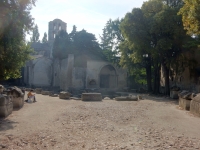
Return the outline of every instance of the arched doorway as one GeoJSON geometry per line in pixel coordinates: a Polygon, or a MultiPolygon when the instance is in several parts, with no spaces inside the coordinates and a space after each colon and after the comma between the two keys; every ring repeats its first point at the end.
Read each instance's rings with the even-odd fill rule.
{"type": "Polygon", "coordinates": [[[100,79],[100,88],[113,88],[117,87],[117,76],[115,68],[111,65],[107,65],[105,66],[101,69],[99,77],[100,79]]]}

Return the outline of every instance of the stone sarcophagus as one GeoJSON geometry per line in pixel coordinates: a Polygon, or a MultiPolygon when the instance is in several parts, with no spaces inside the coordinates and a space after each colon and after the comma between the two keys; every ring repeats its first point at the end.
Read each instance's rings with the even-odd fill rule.
{"type": "Polygon", "coordinates": [[[69,99],[71,94],[69,92],[65,92],[63,91],[59,93],[59,98],[62,99],[69,99]]]}
{"type": "Polygon", "coordinates": [[[193,96],[190,106],[190,112],[198,116],[200,116],[200,94],[197,94],[194,98],[193,96]]]}
{"type": "Polygon", "coordinates": [[[4,95],[0,95],[0,117],[6,117],[12,113],[13,109],[13,105],[11,96],[4,95]]]}
{"type": "Polygon", "coordinates": [[[14,108],[19,108],[23,107],[24,103],[24,94],[21,89],[20,89],[17,87],[12,87],[12,89],[11,87],[7,93],[7,95],[12,97],[13,107],[14,108]]]}
{"type": "Polygon", "coordinates": [[[180,107],[185,110],[190,110],[190,104],[192,99],[194,95],[195,94],[188,91],[182,91],[182,92],[178,94],[179,98],[179,107],[180,107]]]}
{"type": "Polygon", "coordinates": [[[82,93],[81,99],[83,100],[81,101],[102,101],[102,97],[101,93],[82,93]]]}

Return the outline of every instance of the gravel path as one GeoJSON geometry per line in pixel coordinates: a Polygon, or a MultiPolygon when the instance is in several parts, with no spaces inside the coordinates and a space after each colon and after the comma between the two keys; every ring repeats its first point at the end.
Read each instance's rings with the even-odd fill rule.
{"type": "Polygon", "coordinates": [[[193,116],[189,112],[178,109],[177,105],[169,99],[146,96],[145,100],[135,101],[124,101],[104,100],[101,102],[83,102],[79,100],[60,100],[59,98],[40,95],[36,95],[37,100],[38,102],[31,104],[26,103],[22,109],[13,112],[10,116],[3,120],[0,120],[0,149],[15,149],[17,150],[22,149],[26,150],[30,149],[37,150],[37,149],[44,150],[78,150],[82,149],[89,150],[106,150],[104,149],[113,150],[165,150],[167,149],[174,150],[178,149],[183,150],[191,150],[200,149],[200,118],[193,116]]]}

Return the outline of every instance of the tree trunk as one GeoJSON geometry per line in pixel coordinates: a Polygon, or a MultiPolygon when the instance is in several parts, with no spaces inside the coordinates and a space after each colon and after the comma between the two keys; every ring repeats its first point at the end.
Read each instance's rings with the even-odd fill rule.
{"type": "Polygon", "coordinates": [[[156,63],[154,66],[154,86],[153,93],[155,94],[159,94],[160,82],[160,67],[159,63],[156,63]]]}
{"type": "Polygon", "coordinates": [[[148,92],[152,92],[152,85],[151,81],[152,77],[151,72],[151,61],[148,61],[148,63],[146,67],[146,73],[147,77],[146,75],[147,82],[148,92]]]}
{"type": "Polygon", "coordinates": [[[164,75],[165,81],[165,93],[166,95],[170,95],[170,90],[169,77],[169,69],[164,62],[162,66],[163,66],[164,75]]]}

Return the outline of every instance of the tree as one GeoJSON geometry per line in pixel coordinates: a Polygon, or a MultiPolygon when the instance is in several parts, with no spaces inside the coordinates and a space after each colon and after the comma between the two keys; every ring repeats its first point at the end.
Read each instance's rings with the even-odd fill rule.
{"type": "Polygon", "coordinates": [[[39,33],[37,23],[33,29],[32,33],[32,37],[30,39],[31,42],[39,42],[39,38],[40,34],[39,33]]]}
{"type": "Polygon", "coordinates": [[[99,43],[98,43],[96,38],[94,34],[90,33],[89,33],[85,30],[83,28],[83,30],[76,32],[75,33],[72,39],[73,43],[74,53],[78,54],[89,53],[87,54],[91,53],[100,57],[104,58],[104,56],[101,49],[100,48],[99,43]]]}
{"type": "Polygon", "coordinates": [[[48,42],[47,37],[47,33],[45,31],[42,41],[42,43],[47,43],[48,42]]]}
{"type": "Polygon", "coordinates": [[[182,0],[184,1],[184,5],[183,6],[180,10],[178,14],[181,15],[182,15],[183,24],[185,29],[186,29],[188,34],[191,35],[199,35],[200,33],[200,4],[199,0],[182,0]]]}
{"type": "Polygon", "coordinates": [[[19,78],[21,74],[20,68],[21,69],[24,65],[26,60],[30,59],[30,46],[26,44],[25,39],[25,34],[31,30],[33,25],[33,20],[31,16],[30,15],[30,11],[31,7],[35,4],[35,0],[24,0],[23,2],[19,0],[2,0],[4,1],[0,1],[0,51],[0,65],[1,63],[0,70],[1,74],[0,75],[0,79],[19,78]]]}
{"type": "Polygon", "coordinates": [[[146,62],[146,69],[148,88],[150,88],[151,80],[150,75],[151,77],[151,69],[153,69],[154,77],[153,82],[154,80],[154,90],[153,88],[154,93],[159,93],[160,79],[160,74],[161,66],[163,67],[165,75],[165,93],[169,95],[169,73],[172,62],[176,62],[176,61],[183,52],[190,50],[185,48],[188,43],[194,41],[191,37],[186,35],[186,32],[184,31],[182,22],[180,16],[177,16],[177,13],[181,5],[178,0],[176,2],[168,0],[164,0],[168,2],[163,3],[163,0],[149,0],[151,1],[144,2],[141,9],[137,8],[133,9],[132,13],[127,13],[121,24],[121,30],[123,35],[128,42],[130,50],[133,52],[127,56],[131,57],[134,62],[137,60],[139,63],[146,62]],[[147,55],[149,59],[141,57],[147,55]]]}
{"type": "Polygon", "coordinates": [[[119,45],[123,40],[124,42],[124,37],[122,35],[119,27],[120,27],[121,20],[117,19],[113,21],[114,20],[109,19],[106,24],[103,30],[103,33],[101,37],[100,35],[101,43],[100,45],[103,50],[103,52],[107,60],[113,63],[118,65],[119,61],[118,61],[119,49],[119,45]]]}
{"type": "Polygon", "coordinates": [[[122,34],[125,38],[125,43],[123,42],[120,47],[120,51],[123,57],[121,57],[120,63],[128,61],[130,65],[130,61],[133,64],[128,66],[132,66],[139,63],[144,64],[145,62],[145,65],[140,65],[140,68],[145,67],[146,69],[146,76],[148,88],[148,91],[152,91],[151,80],[152,80],[151,75],[151,61],[152,61],[150,53],[152,48],[151,45],[151,39],[149,31],[149,23],[148,25],[149,20],[145,18],[143,13],[141,9],[139,8],[134,8],[131,13],[127,13],[120,26],[120,28],[122,32],[122,34]],[[148,55],[148,58],[144,59],[143,55],[148,55]],[[123,44],[127,45],[128,46],[123,46],[123,44]]]}
{"type": "Polygon", "coordinates": [[[68,57],[66,56],[71,53],[72,53],[71,44],[72,44],[70,40],[69,36],[67,32],[63,30],[62,30],[56,35],[55,40],[53,46],[53,51],[52,49],[53,55],[53,57],[58,59],[61,60],[68,57]]]}
{"type": "Polygon", "coordinates": [[[71,41],[73,42],[74,38],[75,34],[76,36],[77,30],[77,28],[74,24],[73,29],[69,35],[71,41]]]}

